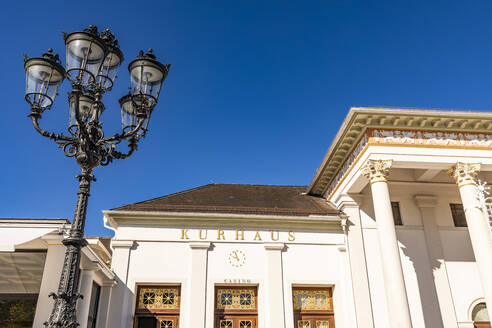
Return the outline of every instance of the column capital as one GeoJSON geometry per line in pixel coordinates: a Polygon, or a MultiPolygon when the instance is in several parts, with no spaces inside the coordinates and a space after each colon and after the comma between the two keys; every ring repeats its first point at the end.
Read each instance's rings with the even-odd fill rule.
{"type": "Polygon", "coordinates": [[[194,250],[195,249],[203,249],[208,250],[210,248],[211,244],[210,242],[190,242],[189,245],[190,248],[194,250]]]}
{"type": "Polygon", "coordinates": [[[135,246],[135,241],[131,240],[119,240],[113,239],[111,242],[111,247],[114,248],[127,248],[129,249],[135,246]]]}
{"type": "Polygon", "coordinates": [[[361,170],[362,174],[368,178],[371,184],[378,182],[387,182],[387,178],[389,174],[390,169],[392,165],[392,160],[375,160],[369,159],[364,165],[361,170]]]}
{"type": "Polygon", "coordinates": [[[265,243],[264,246],[265,250],[272,251],[283,251],[285,248],[285,244],[283,243],[265,243]]]}
{"type": "Polygon", "coordinates": [[[446,171],[449,176],[454,179],[458,186],[460,188],[466,185],[476,184],[476,179],[481,167],[480,163],[466,163],[458,162],[452,167],[446,171]]]}

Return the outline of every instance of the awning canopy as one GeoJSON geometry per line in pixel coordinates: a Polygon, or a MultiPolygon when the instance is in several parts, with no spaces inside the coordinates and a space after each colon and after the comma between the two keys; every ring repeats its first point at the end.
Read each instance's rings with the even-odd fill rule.
{"type": "Polygon", "coordinates": [[[47,228],[42,228],[10,227],[3,227],[0,231],[0,252],[14,252],[16,247],[17,246],[28,242],[43,236],[57,230],[57,229],[53,227],[47,228]]]}

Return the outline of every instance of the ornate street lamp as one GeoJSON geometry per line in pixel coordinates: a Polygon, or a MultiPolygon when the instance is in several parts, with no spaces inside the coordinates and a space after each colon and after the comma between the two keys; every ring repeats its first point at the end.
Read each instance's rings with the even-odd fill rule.
{"type": "Polygon", "coordinates": [[[26,73],[26,93],[25,98],[31,108],[30,117],[34,127],[40,134],[55,141],[68,157],[74,157],[81,168],[81,174],[77,176],[80,183],[74,216],[68,237],[63,240],[66,250],[63,268],[57,293],[49,294],[56,300],[53,309],[45,326],[74,328],[78,326],[76,318],[76,307],[77,299],[82,296],[78,294],[80,251],[87,243],[83,239],[87,205],[91,183],[95,178],[92,173],[94,167],[107,165],[115,159],[123,159],[129,157],[137,148],[137,142],[146,135],[151,114],[157,103],[162,85],[169,71],[170,65],[164,65],[157,61],[151,49],[145,55],[142,50],[137,58],[131,62],[128,68],[131,76],[131,92],[120,99],[122,122],[122,132],[109,137],[105,137],[100,119],[105,107],[101,101],[104,94],[112,89],[117,71],[124,58],[117,41],[109,29],[99,33],[96,27],[91,25],[88,29],[64,35],[66,50],[66,67],[63,68],[57,55],[53,55],[52,48],[41,57],[31,58],[25,57],[24,65],[26,73]],[[66,76],[70,82],[68,131],[69,135],[57,134],[40,129],[39,122],[44,111],[51,108],[59,87],[66,76]],[[126,139],[129,149],[127,153],[122,153],[116,150],[116,145],[126,139]]]}

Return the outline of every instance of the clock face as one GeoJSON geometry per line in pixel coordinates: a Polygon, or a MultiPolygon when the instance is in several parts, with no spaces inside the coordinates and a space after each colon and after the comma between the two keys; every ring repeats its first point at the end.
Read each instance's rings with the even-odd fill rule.
{"type": "Polygon", "coordinates": [[[246,260],[246,257],[243,251],[239,250],[232,250],[228,255],[228,260],[230,264],[234,267],[240,267],[244,265],[246,260]]]}

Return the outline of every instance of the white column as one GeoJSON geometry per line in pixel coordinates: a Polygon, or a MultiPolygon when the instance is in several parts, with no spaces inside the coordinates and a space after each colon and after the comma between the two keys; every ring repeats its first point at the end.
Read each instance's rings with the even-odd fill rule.
{"type": "Polygon", "coordinates": [[[87,327],[89,310],[90,310],[90,302],[93,282],[94,280],[95,271],[99,269],[96,263],[89,263],[91,262],[83,264],[80,276],[79,293],[84,297],[78,300],[77,305],[77,321],[81,327],[87,327]]]}
{"type": "Polygon", "coordinates": [[[370,288],[368,279],[366,257],[364,246],[363,236],[360,215],[360,205],[363,197],[356,195],[350,195],[353,201],[345,200],[340,204],[339,209],[348,216],[349,224],[347,224],[347,244],[351,275],[352,289],[354,297],[354,301],[357,323],[358,327],[374,328],[372,309],[372,305],[370,295],[370,288]]]}
{"type": "Polygon", "coordinates": [[[134,245],[134,241],[118,240],[112,240],[111,245],[113,249],[112,264],[112,269],[116,276],[117,285],[113,287],[108,314],[108,328],[128,328],[132,326],[133,314],[130,307],[134,293],[127,287],[127,279],[131,250],[134,245]]]}
{"type": "Polygon", "coordinates": [[[191,262],[191,274],[189,299],[190,301],[190,308],[188,312],[190,316],[189,327],[205,327],[206,307],[207,270],[208,256],[208,250],[210,247],[210,242],[190,242],[189,245],[192,251],[191,262]]]}
{"type": "Polygon", "coordinates": [[[458,327],[454,304],[449,281],[439,232],[435,217],[435,208],[437,204],[437,200],[435,196],[427,195],[415,195],[414,199],[417,206],[420,209],[429,258],[431,265],[436,294],[438,301],[438,310],[440,314],[439,322],[432,323],[433,327],[457,328],[458,327]]]}
{"type": "Polygon", "coordinates": [[[35,315],[33,323],[33,327],[44,327],[43,323],[47,321],[53,307],[53,298],[47,296],[52,292],[56,293],[58,291],[58,287],[60,276],[63,266],[66,247],[62,243],[63,235],[57,236],[46,236],[42,238],[47,242],[48,247],[47,252],[40,289],[35,315]]]}
{"type": "Polygon", "coordinates": [[[490,228],[486,220],[486,215],[483,211],[478,196],[478,191],[476,181],[477,176],[480,169],[480,164],[458,163],[448,171],[448,174],[455,179],[458,186],[464,209],[469,233],[479,273],[482,287],[490,319],[492,317],[492,241],[490,228]]]}
{"type": "Polygon", "coordinates": [[[376,218],[383,271],[387,304],[387,308],[391,327],[406,328],[412,327],[411,319],[403,273],[401,263],[399,246],[398,245],[394,222],[387,179],[392,162],[391,160],[368,160],[361,172],[370,180],[374,209],[376,218]]]}
{"type": "Polygon", "coordinates": [[[266,264],[267,271],[266,286],[266,290],[267,310],[268,314],[267,318],[266,326],[270,328],[285,328],[284,298],[283,289],[282,252],[286,246],[282,243],[273,243],[271,244],[265,244],[266,256],[267,263],[266,264]]]}

